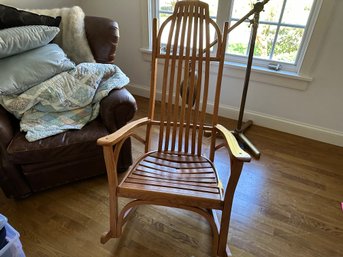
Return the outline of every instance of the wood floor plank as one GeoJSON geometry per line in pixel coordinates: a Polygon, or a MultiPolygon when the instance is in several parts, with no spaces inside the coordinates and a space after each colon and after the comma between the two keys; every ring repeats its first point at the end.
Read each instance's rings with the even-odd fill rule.
{"type": "MultiPolygon", "coordinates": [[[[231,227],[229,233],[229,243],[233,256],[242,257],[343,257],[343,214],[340,204],[343,200],[343,148],[260,127],[254,125],[247,131],[246,135],[262,153],[261,159],[245,165],[237,188],[232,211],[231,227]]],[[[130,216],[121,238],[108,241],[105,245],[100,244],[99,239],[101,235],[108,227],[108,195],[107,180],[105,176],[95,178],[49,190],[19,201],[8,199],[0,192],[0,212],[7,216],[12,226],[21,233],[21,241],[27,257],[153,257],[191,257],[209,257],[211,252],[211,234],[209,226],[201,216],[187,211],[156,206],[141,206],[130,216]]],[[[223,148],[217,152],[215,162],[224,185],[229,175],[227,171],[227,151],[223,148]]],[[[146,116],[148,101],[137,96],[139,110],[136,119],[146,116]]],[[[133,152],[135,157],[143,153],[143,147],[133,138],[133,152]]],[[[232,130],[235,126],[235,121],[220,118],[220,123],[232,130]]],[[[122,208],[127,201],[120,198],[119,204],[122,208]]],[[[144,129],[138,131],[139,135],[144,136],[144,129]]],[[[208,148],[204,139],[204,149],[208,148]]]]}

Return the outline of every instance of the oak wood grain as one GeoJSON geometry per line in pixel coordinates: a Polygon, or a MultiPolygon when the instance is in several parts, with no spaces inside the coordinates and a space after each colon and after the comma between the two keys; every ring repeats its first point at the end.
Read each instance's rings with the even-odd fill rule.
{"type": "MultiPolygon", "coordinates": [[[[237,187],[233,206],[229,237],[230,246],[233,256],[244,257],[258,256],[297,257],[343,257],[343,213],[339,204],[343,199],[343,148],[257,126],[254,126],[247,131],[247,135],[262,152],[261,160],[253,160],[245,165],[237,187]]],[[[0,212],[8,217],[9,221],[21,234],[20,238],[27,257],[52,257],[57,256],[80,257],[191,257],[208,257],[211,253],[211,229],[204,218],[192,212],[157,206],[139,206],[130,217],[120,240],[111,240],[104,245],[100,244],[99,237],[108,226],[108,194],[107,177],[102,176],[68,185],[40,193],[19,201],[8,199],[0,191],[0,212]]],[[[226,180],[227,151],[223,148],[217,151],[215,162],[225,186],[226,180]]],[[[136,97],[139,108],[136,119],[147,116],[148,99],[136,97]]],[[[133,156],[140,156],[144,151],[144,147],[133,138],[133,156]]],[[[234,121],[219,117],[219,122],[232,129],[236,126],[234,121]]],[[[125,205],[124,200],[119,200],[120,209],[125,205]]],[[[145,136],[145,130],[137,131],[140,136],[145,136]]],[[[206,138],[203,147],[208,149],[206,138]]],[[[151,141],[155,145],[159,142],[151,141]]]]}

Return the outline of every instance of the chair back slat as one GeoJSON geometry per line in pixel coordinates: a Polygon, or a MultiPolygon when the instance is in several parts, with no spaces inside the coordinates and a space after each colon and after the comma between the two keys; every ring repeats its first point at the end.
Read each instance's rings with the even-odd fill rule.
{"type": "MultiPolygon", "coordinates": [[[[162,92],[163,92],[167,91],[168,83],[168,77],[172,75],[169,74],[170,69],[169,64],[171,57],[170,55],[172,46],[173,33],[169,33],[166,48],[166,53],[164,69],[163,73],[162,92]]],[[[165,119],[169,120],[170,115],[169,117],[168,113],[166,113],[165,108],[166,110],[167,94],[162,93],[161,106],[161,114],[160,121],[161,119],[160,133],[158,149],[160,152],[162,149],[163,139],[164,127],[164,123],[165,119]]],[[[172,19],[171,21],[170,32],[174,31],[174,28],[176,19],[172,19]]],[[[172,83],[170,83],[169,87],[171,91],[172,89],[172,83]]]]}
{"type": "MultiPolygon", "coordinates": [[[[204,53],[208,53],[209,52],[204,52],[203,42],[204,34],[203,27],[204,29],[204,21],[206,17],[206,13],[202,12],[201,12],[199,16],[199,43],[198,41],[199,46],[197,50],[198,50],[198,53],[194,52],[192,60],[193,65],[192,69],[196,69],[196,70],[201,71],[193,75],[197,78],[196,79],[195,83],[191,82],[192,83],[196,86],[196,90],[194,91],[199,97],[196,98],[194,104],[195,104],[194,109],[194,113],[192,121],[193,125],[192,138],[192,146],[191,153],[195,155],[196,145],[197,142],[196,137],[200,134],[198,133],[198,129],[196,126],[201,119],[200,119],[199,115],[201,114],[200,109],[200,100],[202,92],[202,85],[201,87],[203,73],[201,72],[203,63],[201,60],[196,63],[197,67],[195,68],[195,64],[197,56],[198,57],[203,58],[204,53]]],[[[199,155],[201,153],[201,149],[200,151],[198,150],[199,155]]],[[[204,124],[200,124],[201,127],[204,124]]],[[[189,91],[193,92],[193,90],[189,91]]],[[[205,35],[206,37],[206,32],[205,35]]]]}
{"type": "MultiPolygon", "coordinates": [[[[202,136],[204,128],[209,94],[210,73],[212,68],[218,69],[219,65],[211,65],[212,62],[220,63],[224,60],[222,48],[222,36],[217,24],[209,17],[209,9],[207,4],[199,1],[181,1],[176,3],[173,14],[162,24],[158,33],[155,30],[153,41],[154,49],[153,58],[155,73],[162,66],[164,67],[159,71],[162,76],[161,85],[161,106],[160,110],[154,110],[160,113],[160,121],[158,147],[158,151],[169,151],[179,153],[188,153],[201,155],[202,151],[202,136]],[[212,47],[215,40],[218,42],[217,47],[212,47]]],[[[151,90],[156,91],[157,76],[152,76],[151,90]]]]}
{"type": "MultiPolygon", "coordinates": [[[[193,18],[193,14],[194,14],[191,9],[191,6],[188,6],[187,11],[185,13],[184,18],[186,22],[185,23],[187,24],[186,31],[187,29],[185,44],[184,60],[180,63],[183,67],[183,79],[184,77],[183,83],[187,85],[189,78],[189,66],[188,64],[190,56],[190,43],[192,26],[193,18]]],[[[182,97],[181,102],[181,107],[180,116],[179,120],[181,124],[185,124],[186,108],[186,97],[182,97]]],[[[182,151],[183,144],[184,130],[184,126],[180,126],[179,128],[178,143],[178,152],[182,151]]],[[[185,96],[186,94],[187,87],[183,86],[181,89],[180,94],[182,91],[182,95],[185,96]]],[[[183,48],[183,45],[180,45],[180,48],[183,48]]]]}
{"type": "MultiPolygon", "coordinates": [[[[174,88],[173,86],[169,86],[167,106],[167,113],[171,115],[167,115],[166,133],[165,142],[165,149],[169,149],[170,137],[171,131],[173,127],[172,127],[171,123],[175,118],[175,114],[178,113],[174,110],[173,105],[173,100],[174,88]]],[[[175,80],[176,58],[175,58],[178,48],[177,44],[174,44],[171,51],[172,51],[171,69],[170,80],[170,85],[174,85],[175,81],[175,80]]],[[[173,31],[174,25],[175,27],[175,37],[174,41],[178,42],[179,40],[180,31],[181,27],[181,18],[182,20],[181,12],[178,12],[176,19],[176,20],[173,25],[171,30],[173,31]]]]}
{"type": "MultiPolygon", "coordinates": [[[[173,108],[173,124],[171,148],[172,151],[175,151],[176,147],[176,141],[178,130],[178,126],[177,126],[179,114],[179,98],[175,97],[174,103],[173,101],[169,104],[174,104],[173,108]]],[[[182,78],[182,61],[180,58],[174,61],[177,61],[177,65],[176,84],[175,95],[178,95],[182,78]]],[[[181,36],[180,41],[178,40],[175,42],[180,42],[180,46],[184,44],[185,37],[186,25],[187,20],[183,18],[182,19],[182,14],[180,11],[180,17],[179,22],[180,26],[182,22],[181,36]]],[[[174,57],[178,54],[179,56],[183,56],[184,49],[178,47],[178,44],[174,44],[175,49],[174,53],[174,57]]]]}
{"type": "MultiPolygon", "coordinates": [[[[194,70],[196,72],[189,72],[189,76],[188,80],[190,81],[189,92],[194,92],[194,94],[189,94],[185,94],[188,95],[188,100],[186,96],[187,105],[188,107],[194,105],[194,101],[197,99],[195,91],[197,81],[196,64],[197,64],[196,60],[198,44],[198,30],[199,32],[198,21],[200,16],[199,9],[197,12],[197,9],[194,13],[193,20],[193,27],[192,34],[193,38],[191,48],[191,54],[189,62],[189,67],[190,71],[194,70]]],[[[193,108],[188,108],[186,112],[186,118],[185,137],[186,139],[190,138],[190,134],[191,130],[194,131],[194,129],[193,125],[196,125],[191,121],[194,119],[194,113],[193,108]],[[191,116],[193,116],[193,119],[192,118],[191,116]]],[[[190,140],[185,140],[185,152],[189,152],[189,144],[190,142],[193,146],[193,142],[190,140]]],[[[195,7],[196,9],[200,7],[195,7]]]]}

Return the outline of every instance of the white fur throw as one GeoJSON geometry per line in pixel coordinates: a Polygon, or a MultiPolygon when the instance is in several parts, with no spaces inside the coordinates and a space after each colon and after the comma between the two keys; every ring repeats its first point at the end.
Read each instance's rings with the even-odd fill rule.
{"type": "Polygon", "coordinates": [[[75,6],[71,8],[39,9],[30,9],[26,11],[28,11],[43,15],[55,17],[60,16],[62,17],[61,23],[59,27],[61,31],[54,40],[54,43],[58,44],[65,52],[69,58],[77,64],[84,62],[95,62],[95,61],[88,43],[86,36],[84,21],[85,14],[79,6],[75,6]]]}

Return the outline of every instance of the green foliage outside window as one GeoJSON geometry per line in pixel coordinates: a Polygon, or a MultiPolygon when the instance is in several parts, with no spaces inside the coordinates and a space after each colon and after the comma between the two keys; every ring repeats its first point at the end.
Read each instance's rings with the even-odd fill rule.
{"type": "MultiPolygon", "coordinates": [[[[268,60],[272,60],[290,63],[295,63],[297,59],[297,55],[300,48],[306,25],[307,20],[314,0],[287,0],[282,20],[287,22],[280,22],[281,12],[284,0],[273,0],[265,6],[265,11],[261,13],[260,22],[255,47],[254,56],[260,58],[268,60]],[[300,18],[298,13],[302,14],[300,18]],[[292,25],[293,21],[296,26],[292,25]]],[[[236,55],[247,56],[248,54],[249,35],[250,31],[248,28],[250,22],[245,22],[236,28],[237,32],[230,35],[227,49],[227,53],[236,55]],[[244,25],[246,28],[239,28],[244,25]]],[[[256,0],[234,0],[232,16],[232,24],[238,20],[252,8],[256,0]]],[[[159,14],[160,24],[168,17],[173,10],[177,0],[159,0],[159,14]]],[[[218,4],[218,0],[201,0],[208,2],[210,9],[210,15],[216,20],[218,4]]]]}

